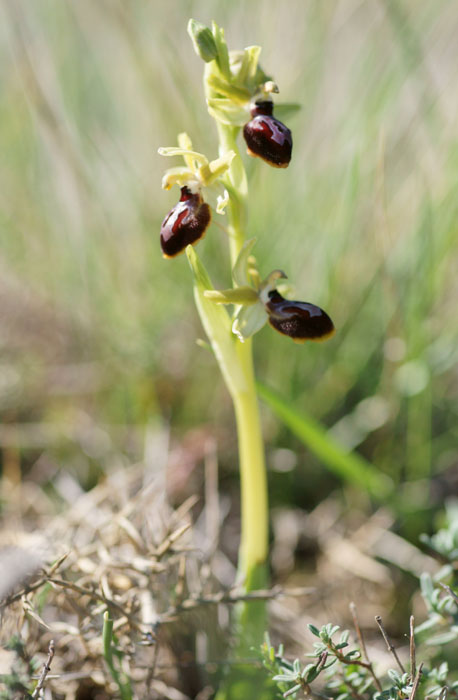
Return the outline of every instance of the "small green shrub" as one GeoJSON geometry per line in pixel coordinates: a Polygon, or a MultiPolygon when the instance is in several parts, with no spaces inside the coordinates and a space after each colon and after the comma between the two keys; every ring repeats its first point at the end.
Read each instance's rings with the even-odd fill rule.
{"type": "Polygon", "coordinates": [[[404,667],[378,616],[376,621],[398,668],[388,670],[382,677],[378,675],[368,656],[354,608],[353,613],[359,644],[350,644],[350,630],[340,631],[339,625],[327,624],[318,629],[315,625],[308,625],[310,631],[317,639],[313,651],[305,655],[313,660],[305,664],[298,658],[292,661],[285,658],[282,644],[275,650],[267,634],[261,650],[262,660],[267,672],[278,688],[278,697],[289,698],[311,697],[334,698],[338,700],[412,700],[417,697],[427,700],[444,700],[458,697],[458,594],[458,506],[455,502],[447,508],[447,525],[432,536],[423,535],[421,540],[443,564],[435,576],[424,573],[420,579],[421,592],[429,615],[425,621],[415,628],[412,616],[410,634],[410,657],[408,669],[404,667]]]}

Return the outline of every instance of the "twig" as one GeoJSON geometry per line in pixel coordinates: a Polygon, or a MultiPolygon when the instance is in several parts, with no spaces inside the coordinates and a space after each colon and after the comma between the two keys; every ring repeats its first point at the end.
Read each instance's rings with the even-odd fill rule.
{"type": "Polygon", "coordinates": [[[416,653],[414,633],[414,617],[415,616],[411,615],[410,620],[410,673],[411,679],[414,679],[416,675],[416,653]]]}
{"type": "Polygon", "coordinates": [[[184,533],[191,527],[191,523],[187,523],[176,530],[165,538],[161,544],[153,554],[153,555],[159,559],[163,556],[184,533]]]}
{"type": "Polygon", "coordinates": [[[392,654],[398,665],[402,673],[405,673],[405,670],[397,654],[395,647],[391,643],[386,632],[382,622],[382,618],[379,616],[375,616],[375,619],[387,646],[388,651],[392,654]]]}
{"type": "Polygon", "coordinates": [[[411,693],[409,700],[414,700],[415,696],[417,692],[420,680],[422,674],[423,662],[422,662],[419,667],[414,680],[411,693]]]}
{"type": "Polygon", "coordinates": [[[370,662],[368,655],[363,636],[360,628],[359,621],[357,617],[356,606],[352,601],[349,606],[353,621],[353,622],[357,635],[360,646],[366,661],[370,662]]]}
{"type": "Polygon", "coordinates": [[[361,649],[364,657],[368,665],[367,668],[371,674],[378,691],[382,693],[382,686],[379,680],[374,671],[372,663],[369,658],[362,633],[357,615],[356,609],[356,605],[352,601],[349,606],[353,621],[353,622],[361,649]]]}
{"type": "Polygon", "coordinates": [[[126,618],[133,627],[142,633],[146,632],[143,625],[134,620],[133,616],[126,611],[123,606],[113,600],[106,597],[97,591],[82,587],[72,582],[61,579],[48,578],[47,580],[51,583],[66,589],[72,590],[82,595],[86,595],[103,603],[110,608],[116,609],[119,612],[126,618]]]}
{"type": "Polygon", "coordinates": [[[60,567],[64,562],[66,560],[70,553],[70,551],[65,552],[60,558],[59,557],[53,565],[52,565],[47,574],[48,577],[53,575],[60,567]]]}
{"type": "Polygon", "coordinates": [[[299,597],[313,593],[317,589],[308,587],[292,589],[290,590],[279,587],[273,587],[272,589],[264,590],[257,590],[246,593],[234,593],[233,591],[221,592],[203,597],[192,597],[184,600],[178,605],[165,611],[160,617],[160,623],[167,622],[181,612],[193,610],[199,607],[209,605],[216,605],[221,603],[232,604],[240,602],[250,601],[269,600],[281,597],[299,597]]]}
{"type": "Polygon", "coordinates": [[[5,608],[21,599],[24,596],[36,590],[48,582],[49,577],[53,575],[66,559],[70,552],[66,552],[52,565],[47,574],[46,574],[33,583],[28,584],[16,593],[8,596],[4,599],[0,601],[0,609],[5,608]]]}
{"type": "MultiPolygon", "coordinates": [[[[327,645],[330,650],[335,655],[339,662],[345,665],[356,665],[361,667],[365,669],[370,672],[375,682],[379,684],[378,680],[375,676],[372,667],[372,663],[364,661],[359,658],[349,658],[332,644],[332,641],[327,645]]],[[[352,688],[351,683],[348,687],[352,688]]],[[[354,697],[360,697],[359,693],[358,695],[354,697]]]]}
{"type": "Polygon", "coordinates": [[[153,648],[153,657],[150,665],[148,671],[146,679],[146,688],[149,695],[151,691],[151,686],[153,681],[155,677],[157,665],[159,645],[159,641],[157,640],[153,648]]]}
{"type": "Polygon", "coordinates": [[[11,605],[19,600],[24,596],[38,589],[42,586],[47,583],[47,577],[42,577],[35,582],[24,587],[16,593],[7,597],[0,602],[0,609],[5,608],[11,605]]]}
{"type": "Polygon", "coordinates": [[[437,700],[447,700],[448,694],[449,694],[449,690],[448,686],[443,686],[441,690],[437,700]]]}
{"type": "Polygon", "coordinates": [[[317,675],[323,668],[327,660],[328,656],[328,652],[326,651],[320,655],[320,659],[318,665],[317,663],[316,669],[317,675]]]}
{"type": "Polygon", "coordinates": [[[439,582],[440,586],[449,593],[456,603],[458,603],[458,595],[454,592],[450,586],[441,582],[439,582]]]}
{"type": "Polygon", "coordinates": [[[54,640],[51,640],[49,644],[48,651],[48,656],[46,661],[44,665],[39,679],[36,687],[32,695],[32,698],[39,698],[45,682],[46,677],[50,670],[52,661],[55,653],[55,649],[54,640]]]}
{"type": "Polygon", "coordinates": [[[177,602],[183,600],[185,594],[186,574],[186,557],[182,555],[179,560],[178,567],[177,578],[177,582],[175,588],[175,594],[177,602]]]}

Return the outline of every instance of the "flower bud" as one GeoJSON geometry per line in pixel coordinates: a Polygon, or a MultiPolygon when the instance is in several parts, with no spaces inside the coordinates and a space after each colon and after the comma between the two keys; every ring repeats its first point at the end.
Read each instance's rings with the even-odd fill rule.
{"type": "Polygon", "coordinates": [[[268,299],[265,305],[269,318],[269,322],[272,327],[281,333],[287,335],[297,342],[305,342],[306,340],[319,341],[329,338],[335,331],[333,323],[329,316],[319,307],[306,302],[290,301],[283,298],[277,290],[270,290],[268,294],[268,299]]]}
{"type": "Polygon", "coordinates": [[[200,22],[190,18],[188,25],[188,32],[192,40],[196,52],[206,63],[218,57],[218,49],[213,35],[210,29],[200,22]]]}
{"type": "Polygon", "coordinates": [[[162,223],[160,235],[161,247],[165,258],[173,257],[184,251],[187,245],[196,243],[204,234],[210,223],[211,217],[211,211],[209,205],[203,201],[200,193],[194,193],[185,185],[181,190],[180,200],[167,215],[162,223]]]}
{"type": "Polygon", "coordinates": [[[252,119],[244,126],[243,133],[247,146],[247,152],[252,156],[258,156],[274,167],[286,168],[291,160],[292,144],[292,138],[291,131],[281,122],[273,117],[273,104],[270,100],[256,102],[251,109],[252,119]]]}

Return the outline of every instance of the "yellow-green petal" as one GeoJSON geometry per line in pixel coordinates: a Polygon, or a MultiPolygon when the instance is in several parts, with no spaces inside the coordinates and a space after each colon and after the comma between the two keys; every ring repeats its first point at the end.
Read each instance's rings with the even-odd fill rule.
{"type": "Polygon", "coordinates": [[[248,286],[242,286],[223,290],[208,290],[204,292],[204,296],[215,303],[220,304],[252,305],[257,303],[259,299],[257,294],[253,288],[248,286]]]}

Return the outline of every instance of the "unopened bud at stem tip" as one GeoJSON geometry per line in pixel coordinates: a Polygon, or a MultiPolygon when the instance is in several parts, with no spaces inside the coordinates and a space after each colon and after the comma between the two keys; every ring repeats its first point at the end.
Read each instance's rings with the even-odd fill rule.
{"type": "Polygon", "coordinates": [[[205,62],[209,62],[217,58],[218,54],[218,51],[214,37],[210,29],[200,22],[190,18],[187,29],[193,43],[195,51],[205,62]]]}

